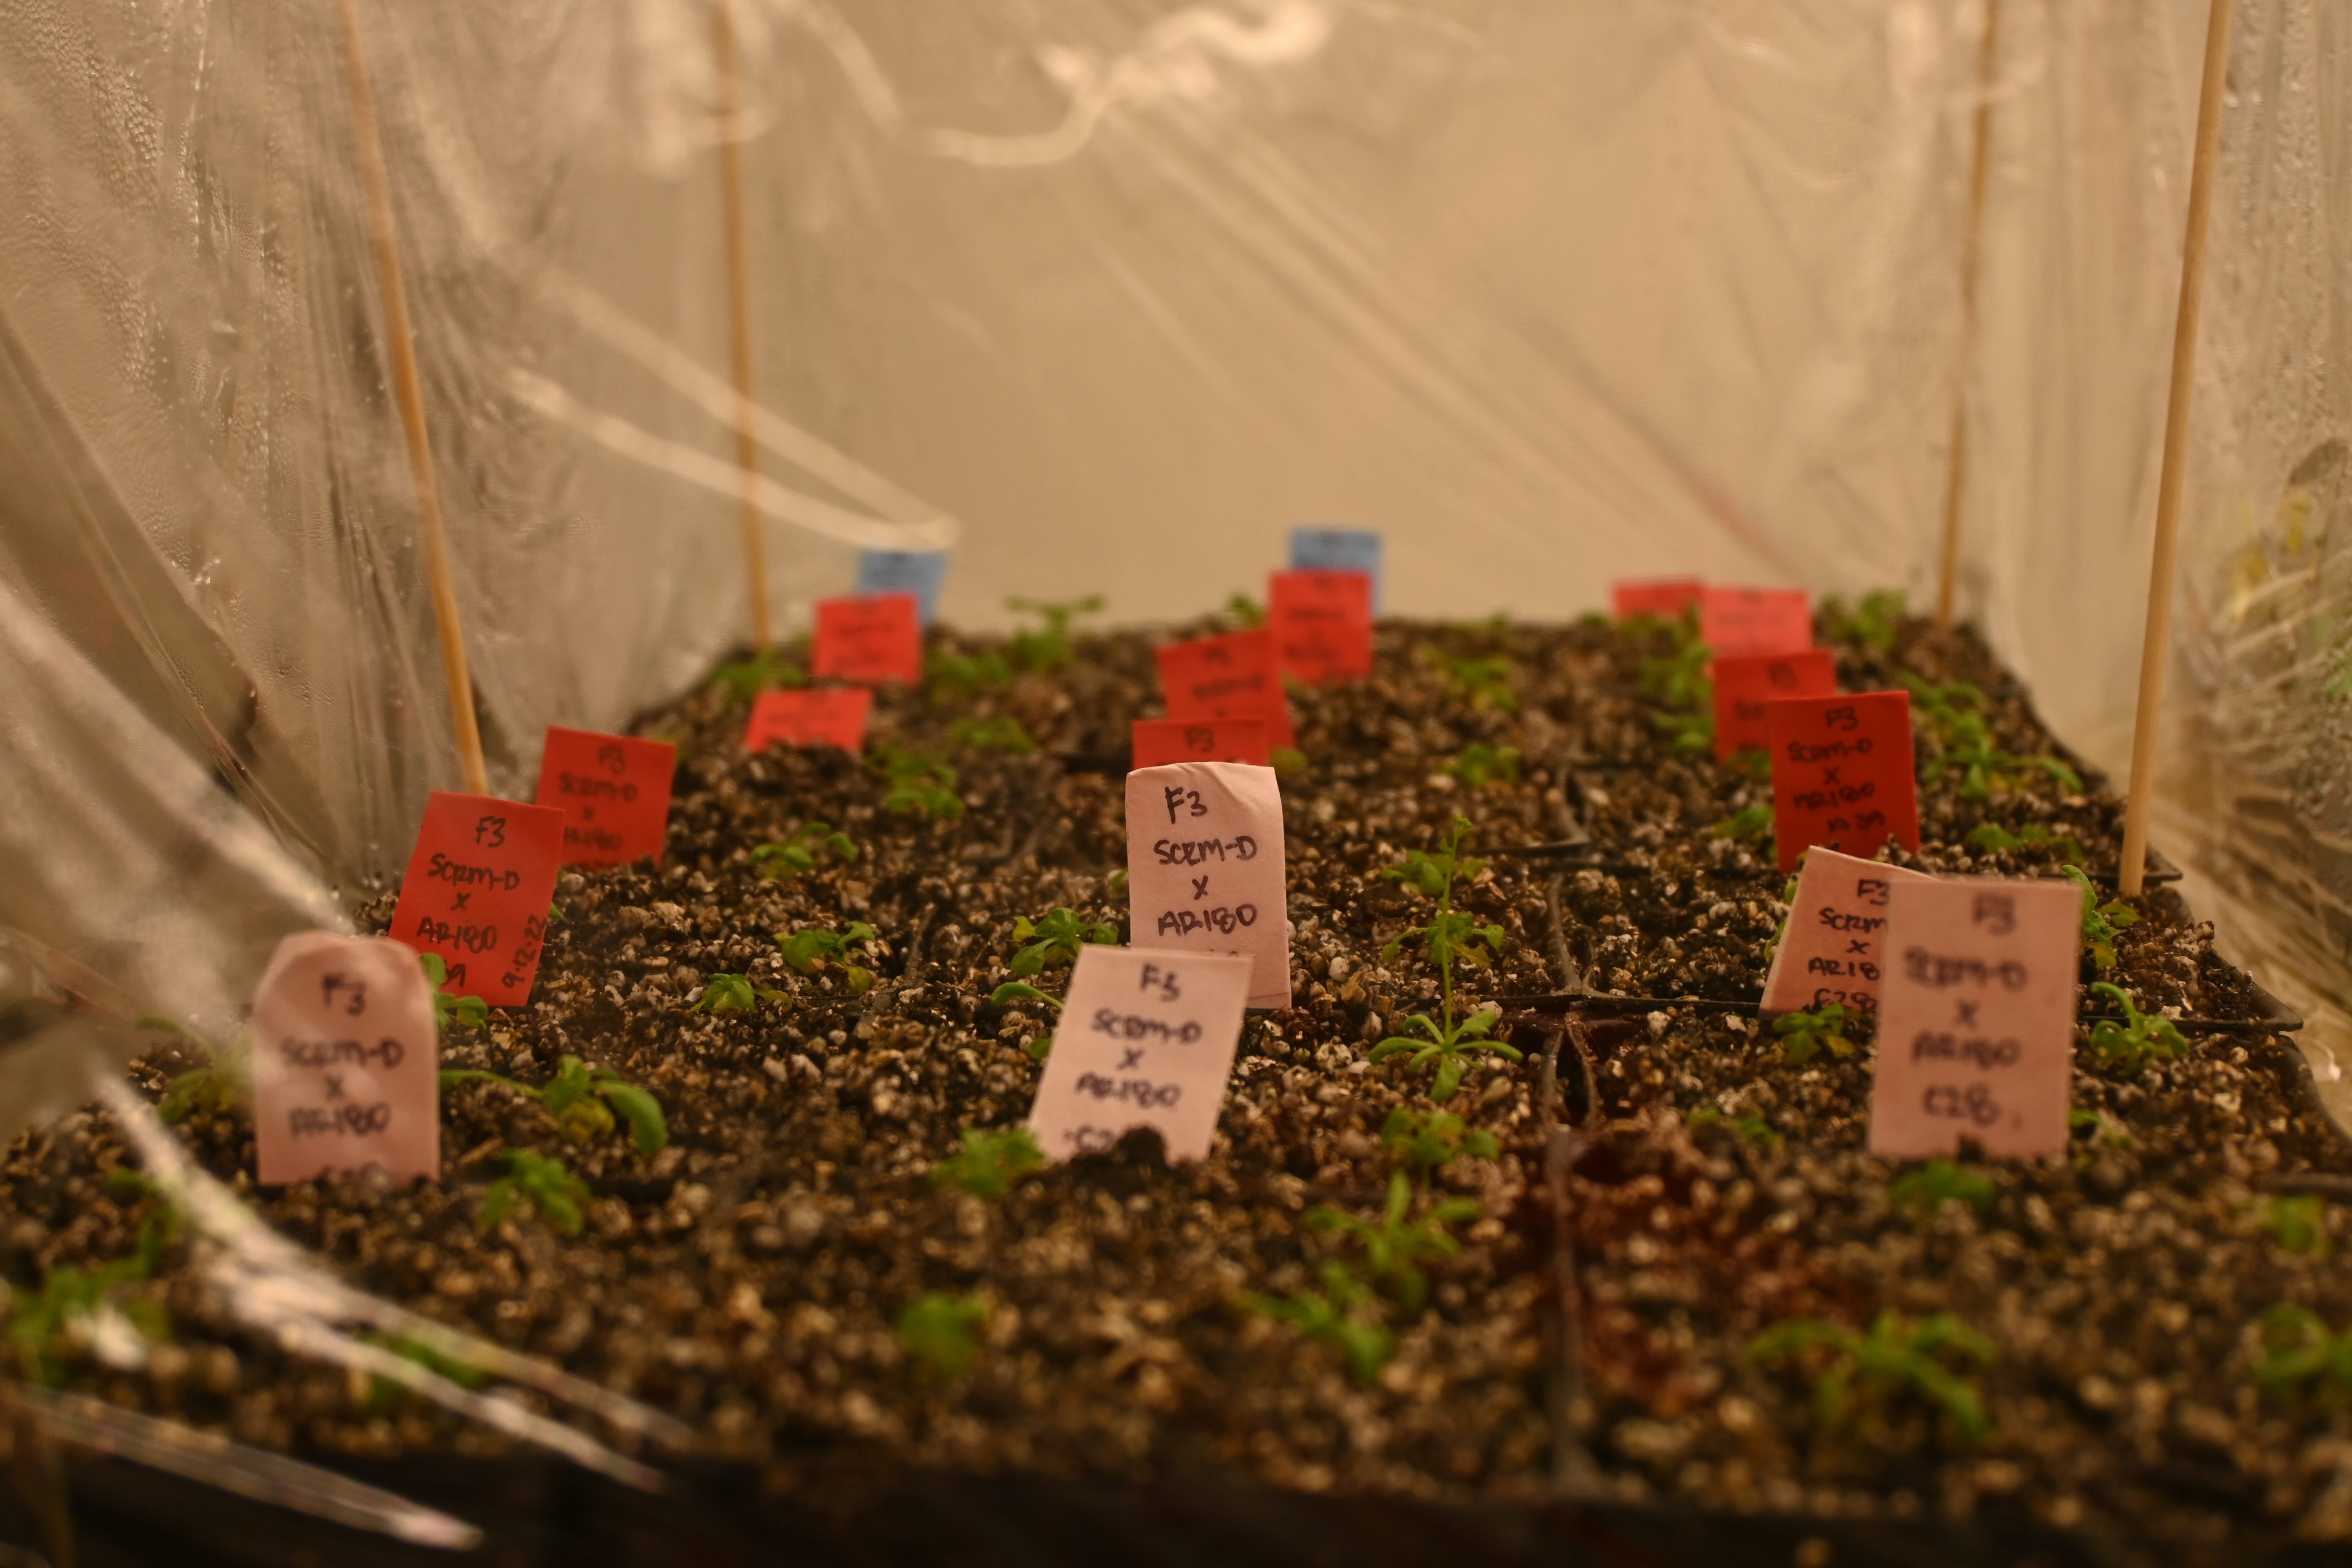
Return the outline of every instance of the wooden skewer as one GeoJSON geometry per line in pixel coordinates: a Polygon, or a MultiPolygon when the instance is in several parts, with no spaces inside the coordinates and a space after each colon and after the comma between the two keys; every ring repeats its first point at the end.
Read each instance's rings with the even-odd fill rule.
{"type": "Polygon", "coordinates": [[[763,517],[757,502],[758,469],[749,267],[740,151],[740,81],[730,0],[714,0],[714,37],[726,252],[731,319],[732,359],[737,395],[737,456],[742,479],[741,527],[755,648],[765,650],[772,644],[765,561],[763,517]]]}
{"type": "Polygon", "coordinates": [[[2143,891],[2148,826],[2153,801],[2156,754],[2169,649],[2169,633],[2195,374],[2195,360],[2214,179],[2226,83],[2233,0],[2211,0],[2188,215],[2155,537],[2119,876],[2121,896],[2137,897],[2143,891]]]}
{"type": "Polygon", "coordinates": [[[424,405],[385,163],[371,84],[365,62],[356,0],[339,0],[355,138],[379,271],[394,390],[403,425],[418,508],[420,538],[435,612],[457,743],[468,793],[487,796],[488,784],[424,405]]]}
{"type": "Polygon", "coordinates": [[[1963,261],[1960,367],[1954,399],[1937,606],[1937,625],[1948,628],[1953,624],[1968,448],[1968,395],[1976,324],[1983,223],[1988,191],[1992,116],[1992,90],[1996,73],[2000,0],[1986,0],[1985,26],[1980,47],[1979,99],[1975,114],[1969,211],[1963,261]]]}

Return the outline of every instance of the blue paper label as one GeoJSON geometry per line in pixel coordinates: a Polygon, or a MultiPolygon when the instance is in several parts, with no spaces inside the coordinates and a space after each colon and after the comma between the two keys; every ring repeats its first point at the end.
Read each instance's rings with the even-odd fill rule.
{"type": "Polygon", "coordinates": [[[855,592],[860,595],[909,592],[918,597],[921,624],[928,626],[934,621],[949,558],[945,552],[866,550],[860,552],[855,592]]]}
{"type": "Polygon", "coordinates": [[[1382,535],[1371,531],[1297,526],[1291,531],[1290,567],[1295,570],[1351,571],[1363,573],[1370,578],[1372,612],[1377,617],[1382,606],[1382,535]]]}

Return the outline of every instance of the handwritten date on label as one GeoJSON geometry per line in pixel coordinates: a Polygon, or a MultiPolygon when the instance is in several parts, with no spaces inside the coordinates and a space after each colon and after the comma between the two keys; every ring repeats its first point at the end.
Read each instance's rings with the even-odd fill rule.
{"type": "Polygon", "coordinates": [[[794,748],[825,744],[856,753],[862,749],[874,699],[871,689],[856,688],[765,690],[756,698],[744,742],[746,752],[755,754],[778,742],[794,748]]]}
{"type": "Polygon", "coordinates": [[[1297,743],[1280,677],[1272,632],[1265,628],[1161,646],[1156,656],[1168,717],[1178,720],[1256,718],[1266,722],[1270,746],[1291,749],[1297,743]]]}
{"type": "Polygon", "coordinates": [[[1889,888],[1883,942],[1890,963],[1883,984],[1869,1146],[1874,1154],[1912,1158],[1952,1152],[1965,1135],[1996,1156],[2026,1157],[2062,1153],[2066,1147],[2081,901],[2069,882],[1923,879],[1897,881],[1889,888]]]}
{"type": "Polygon", "coordinates": [[[1829,649],[1810,649],[1794,654],[1718,656],[1712,660],[1715,714],[1715,752],[1717,763],[1727,763],[1739,752],[1768,747],[1767,702],[1772,699],[1833,696],[1837,689],[1833,655],[1829,649]]]}
{"type": "Polygon", "coordinates": [[[1890,888],[1897,881],[1931,879],[1923,873],[1862,859],[1824,848],[1814,848],[1805,857],[1790,914],[1774,953],[1764,989],[1762,1011],[1769,1015],[1813,1010],[1834,1004],[1864,1013],[1876,1010],[1886,962],[1883,943],[1890,888]]]}
{"type": "Polygon", "coordinates": [[[916,595],[908,592],[820,600],[816,606],[811,669],[815,677],[867,685],[891,683],[919,684],[921,679],[920,606],[916,595]]]}
{"type": "Polygon", "coordinates": [[[1211,761],[1271,765],[1271,747],[1266,722],[1257,719],[1138,720],[1132,723],[1133,769],[1182,762],[1211,761]]]}
{"type": "Polygon", "coordinates": [[[1327,684],[1363,679],[1370,674],[1372,663],[1371,579],[1358,572],[1294,571],[1271,575],[1266,624],[1274,635],[1281,674],[1307,684],[1327,684]]]}
{"type": "Polygon", "coordinates": [[[274,1185],[373,1166],[396,1179],[438,1177],[440,1164],[436,1027],[431,989],[414,950],[395,941],[305,931],[282,940],[257,990],[252,1023],[257,1180],[274,1185]]]}
{"type": "Polygon", "coordinates": [[[1055,1160],[1109,1148],[1129,1127],[1150,1126],[1160,1131],[1171,1161],[1199,1160],[1209,1154],[1252,981],[1252,962],[1244,957],[1087,945],[1079,952],[1028,1123],[1045,1152],[1055,1160]]]}
{"type": "Polygon", "coordinates": [[[565,812],[562,860],[567,865],[604,868],[649,858],[657,865],[663,856],[677,747],[667,742],[551,726],[547,731],[535,802],[565,812]]]}
{"type": "Polygon", "coordinates": [[[1871,855],[1891,837],[1907,850],[1917,852],[1919,831],[1907,692],[1891,691],[1826,697],[1769,700],[1765,705],[1780,868],[1791,870],[1805,849],[1819,846],[1849,854],[1871,855]]]}
{"type": "Polygon", "coordinates": [[[1273,770],[1228,763],[1187,763],[1138,770],[1128,774],[1127,788],[1131,940],[1139,947],[1239,954],[1252,958],[1255,969],[1247,1005],[1255,1008],[1290,1005],[1286,882],[1281,801],[1273,770]]]}
{"type": "Polygon", "coordinates": [[[1677,620],[1700,602],[1706,587],[1699,578],[1678,577],[1618,581],[1611,586],[1613,617],[1620,622],[1640,616],[1672,621],[1677,620]]]}
{"type": "Polygon", "coordinates": [[[1809,597],[1804,591],[1709,586],[1704,589],[1700,602],[1700,638],[1714,657],[1795,653],[1812,646],[1812,621],[1809,597]]]}
{"type": "Polygon", "coordinates": [[[448,966],[446,990],[499,1006],[520,1006],[528,1001],[539,963],[561,858],[565,813],[553,808],[436,790],[432,795],[404,880],[389,935],[420,952],[436,952],[448,966]]]}

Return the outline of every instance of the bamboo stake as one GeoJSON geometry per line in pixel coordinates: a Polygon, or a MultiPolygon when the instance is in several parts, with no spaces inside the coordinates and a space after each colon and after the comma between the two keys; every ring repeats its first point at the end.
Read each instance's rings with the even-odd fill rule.
{"type": "Polygon", "coordinates": [[[2211,0],[2191,180],[2147,616],[2138,689],[2119,880],[2121,894],[2133,898],[2142,893],[2159,724],[2169,649],[2169,633],[2194,382],[2195,361],[2214,180],[2225,89],[2233,0],[2211,0]]]}
{"type": "Polygon", "coordinates": [[[757,502],[758,469],[749,267],[740,151],[740,81],[730,0],[714,0],[714,34],[726,253],[731,320],[732,358],[737,395],[737,457],[742,478],[741,529],[751,603],[754,646],[763,651],[772,645],[762,513],[757,502]]]}
{"type": "Polygon", "coordinates": [[[1948,628],[1953,624],[1968,447],[1968,396],[1976,325],[1983,224],[1989,182],[1993,83],[1996,72],[2000,0],[1986,0],[1985,27],[1980,46],[1979,98],[1975,113],[1969,221],[1963,259],[1962,289],[1961,359],[1952,413],[1949,458],[1937,605],[1937,625],[1948,628]]]}
{"type": "Polygon", "coordinates": [[[468,793],[487,796],[488,785],[425,412],[387,174],[371,82],[366,69],[356,0],[339,0],[354,132],[378,267],[395,399],[401,416],[418,508],[420,538],[433,601],[457,743],[468,793]]]}

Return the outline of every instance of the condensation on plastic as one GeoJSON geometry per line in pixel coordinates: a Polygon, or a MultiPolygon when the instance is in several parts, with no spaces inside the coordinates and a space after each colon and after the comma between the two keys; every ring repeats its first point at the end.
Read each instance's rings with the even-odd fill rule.
{"type": "MultiPolygon", "coordinates": [[[[776,591],[792,618],[849,582],[856,546],[957,544],[942,614],[966,625],[1000,619],[1003,596],[1108,594],[1118,619],[1174,617],[1254,585],[1299,521],[1381,528],[1398,614],[1562,616],[1600,604],[1611,576],[1678,570],[1839,591],[1931,586],[1956,397],[1969,411],[1964,605],[2078,749],[2114,768],[2127,744],[2206,0],[2001,0],[1996,69],[1980,75],[1981,0],[739,0],[761,457],[776,591]],[[1994,131],[1977,321],[1961,311],[1972,121],[1989,93],[1994,131]]],[[[334,6],[229,0],[128,9],[89,0],[17,0],[0,68],[0,416],[16,594],[345,895],[396,872],[429,787],[457,782],[355,164],[334,6]]],[[[610,725],[680,688],[743,627],[709,0],[360,0],[495,783],[520,794],[546,722],[610,725]]],[[[2352,989],[2340,666],[2347,422],[2343,314],[2352,216],[2352,22],[2333,0],[2241,0],[2204,338],[2163,839],[2264,978],[2332,1029],[2352,989]]],[[[9,854],[49,855],[47,825],[18,812],[0,826],[9,854]]]]}

